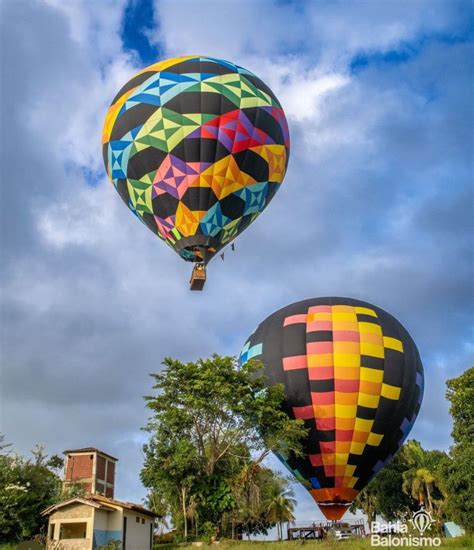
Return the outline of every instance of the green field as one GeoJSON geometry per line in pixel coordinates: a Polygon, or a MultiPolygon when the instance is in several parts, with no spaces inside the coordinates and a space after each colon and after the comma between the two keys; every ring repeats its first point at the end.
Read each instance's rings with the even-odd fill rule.
{"type": "MultiPolygon", "coordinates": [[[[308,541],[304,542],[296,541],[283,541],[279,542],[273,541],[266,542],[258,541],[253,541],[249,542],[245,541],[223,541],[218,544],[208,545],[205,544],[199,547],[208,550],[211,548],[222,550],[330,550],[344,550],[348,549],[361,550],[367,550],[374,547],[370,545],[370,538],[364,539],[355,539],[343,541],[326,541],[320,542],[308,541]]],[[[442,539],[442,544],[438,548],[462,549],[469,548],[474,548],[474,538],[470,536],[465,536],[454,539],[442,539]]],[[[196,545],[186,544],[163,544],[155,546],[155,550],[169,550],[189,548],[200,548],[196,545]]],[[[16,550],[17,545],[1,545],[0,550],[16,550]]]]}
{"type": "MultiPolygon", "coordinates": [[[[200,548],[218,548],[221,550],[318,550],[344,550],[348,549],[361,550],[365,550],[376,547],[371,546],[369,537],[365,539],[355,539],[343,541],[331,541],[327,540],[322,542],[308,541],[303,542],[299,541],[283,541],[279,542],[273,541],[266,542],[254,541],[249,542],[245,541],[234,542],[232,541],[223,541],[216,545],[204,545],[200,548]]],[[[448,548],[452,549],[463,548],[474,548],[474,538],[470,536],[466,536],[453,539],[442,539],[442,545],[436,548],[448,548]]],[[[170,550],[176,548],[196,548],[196,546],[188,545],[171,545],[156,545],[154,550],[170,550]]]]}

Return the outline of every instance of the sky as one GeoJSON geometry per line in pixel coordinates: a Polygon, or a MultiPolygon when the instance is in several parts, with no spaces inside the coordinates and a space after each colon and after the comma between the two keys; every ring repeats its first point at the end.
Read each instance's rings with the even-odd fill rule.
{"type": "MultiPolygon", "coordinates": [[[[95,446],[119,458],[116,497],[139,503],[146,494],[139,480],[148,414],[142,397],[152,391],[149,373],[158,371],[164,356],[186,361],[216,353],[237,355],[252,330],[273,311],[295,301],[316,296],[348,296],[372,302],[396,316],[414,337],[424,363],[426,383],[424,402],[411,436],[428,448],[449,449],[451,425],[444,383],[472,365],[473,257],[473,3],[447,0],[285,1],[85,0],[1,0],[1,234],[1,386],[0,431],[23,454],[42,442],[50,454],[77,447],[95,446]],[[107,180],[101,157],[101,127],[108,106],[118,90],[138,70],[159,59],[191,53],[227,59],[253,71],[270,85],[282,104],[290,126],[292,149],[286,180],[267,210],[236,240],[236,251],[210,263],[207,286],[201,294],[188,291],[190,267],[133,217],[107,180]]],[[[321,518],[311,498],[296,484],[297,521],[321,518]]]]}

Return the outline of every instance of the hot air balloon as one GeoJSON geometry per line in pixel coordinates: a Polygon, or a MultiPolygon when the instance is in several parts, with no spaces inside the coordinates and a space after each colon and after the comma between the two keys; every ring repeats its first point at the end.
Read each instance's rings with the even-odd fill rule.
{"type": "Polygon", "coordinates": [[[423,394],[423,368],[418,351],[410,335],[396,319],[380,308],[356,299],[331,297],[311,299],[292,304],[274,313],[261,323],[245,344],[240,357],[241,364],[251,359],[262,361],[267,384],[282,383],[285,389],[284,409],[290,417],[303,420],[309,431],[304,445],[305,457],[278,456],[288,469],[305,485],[327,519],[339,520],[357,495],[386,463],[390,461],[409,433],[418,414],[423,394]]]}
{"type": "Polygon", "coordinates": [[[279,102],[268,86],[250,71],[224,60],[198,56],[188,56],[165,60],[145,68],[126,83],[114,99],[107,113],[103,130],[103,154],[106,170],[121,198],[145,225],[179,254],[183,259],[197,264],[193,287],[201,290],[205,279],[205,266],[217,253],[247,227],[267,206],[283,181],[289,157],[289,134],[285,115],[279,102]]]}

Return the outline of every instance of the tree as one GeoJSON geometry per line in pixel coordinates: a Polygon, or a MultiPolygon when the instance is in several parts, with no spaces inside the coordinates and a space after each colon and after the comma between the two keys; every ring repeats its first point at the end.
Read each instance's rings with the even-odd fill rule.
{"type": "Polygon", "coordinates": [[[432,493],[436,479],[434,475],[426,468],[416,468],[413,472],[410,478],[407,479],[406,490],[407,493],[411,493],[412,497],[431,513],[433,512],[433,504],[432,493]]]}
{"type": "Polygon", "coordinates": [[[474,442],[474,367],[471,367],[458,377],[447,381],[447,388],[446,397],[451,402],[450,413],[453,419],[453,429],[451,434],[455,444],[459,445],[474,442]]]}
{"type": "Polygon", "coordinates": [[[474,459],[474,367],[472,367],[459,376],[447,381],[447,398],[451,403],[450,410],[453,420],[453,426],[452,435],[454,443],[450,450],[450,458],[444,462],[445,483],[448,495],[447,515],[470,532],[474,532],[474,470],[472,466],[474,459]]]}
{"type": "Polygon", "coordinates": [[[232,517],[242,534],[247,534],[250,539],[250,534],[268,534],[268,530],[276,525],[280,534],[281,528],[280,521],[292,521],[292,513],[284,514],[282,510],[279,514],[274,501],[284,493],[288,501],[287,505],[290,509],[294,504],[288,480],[270,469],[259,464],[249,462],[245,465],[237,479],[233,489],[236,504],[232,517]]]}
{"type": "Polygon", "coordinates": [[[403,473],[403,483],[402,487],[405,493],[410,496],[417,502],[419,507],[424,507],[438,522],[439,529],[444,516],[444,512],[446,501],[446,492],[442,477],[442,465],[448,456],[444,453],[437,450],[424,450],[418,441],[414,440],[410,440],[405,445],[403,449],[403,454],[406,465],[406,469],[403,473]]]}
{"type": "Polygon", "coordinates": [[[174,432],[174,428],[162,422],[157,433],[144,448],[146,456],[145,465],[141,473],[143,484],[154,492],[162,495],[167,500],[175,527],[180,528],[185,538],[188,536],[188,508],[190,504],[191,489],[199,473],[197,457],[194,447],[185,438],[181,439],[179,435],[179,429],[174,432]]]}
{"type": "Polygon", "coordinates": [[[408,441],[395,455],[391,462],[385,465],[381,470],[359,494],[351,507],[351,512],[360,509],[368,516],[369,525],[376,519],[376,515],[381,515],[385,520],[390,521],[402,520],[420,507],[419,502],[412,496],[411,485],[413,474],[419,465],[428,463],[431,468],[445,456],[444,452],[438,458],[439,451],[424,451],[417,442],[408,441]],[[408,475],[410,476],[407,482],[408,475]]]}
{"type": "Polygon", "coordinates": [[[378,484],[370,482],[358,495],[355,501],[351,504],[350,511],[354,512],[358,509],[362,510],[367,517],[368,524],[370,529],[372,524],[375,520],[378,512],[378,500],[380,488],[378,484]]]}
{"type": "Polygon", "coordinates": [[[169,508],[164,496],[156,491],[150,491],[145,500],[145,504],[147,508],[156,514],[155,521],[155,526],[158,530],[158,534],[162,535],[163,529],[168,528],[167,516],[169,512],[169,508]]]}
{"type": "Polygon", "coordinates": [[[12,444],[6,442],[5,435],[1,433],[0,434],[0,456],[4,455],[8,455],[11,451],[12,444]]]}
{"type": "Polygon", "coordinates": [[[461,525],[469,532],[474,532],[474,472],[472,465],[474,458],[474,366],[459,376],[447,381],[447,397],[451,404],[450,410],[453,420],[452,438],[454,442],[449,455],[439,450],[424,450],[416,440],[408,441],[395,456],[394,460],[386,466],[380,472],[359,495],[352,507],[363,509],[368,515],[381,514],[388,520],[401,518],[408,512],[423,506],[438,520],[438,529],[446,516],[461,525]]]}
{"type": "Polygon", "coordinates": [[[278,536],[278,540],[282,540],[283,536],[283,531],[282,527],[284,522],[289,522],[295,519],[293,514],[296,504],[293,491],[287,487],[287,483],[283,482],[281,483],[276,483],[273,488],[267,510],[271,521],[277,523],[278,536]]]}
{"type": "Polygon", "coordinates": [[[234,358],[214,356],[186,364],[169,358],[164,361],[165,370],[153,375],[155,395],[146,396],[147,406],[153,413],[145,429],[151,434],[149,442],[144,447],[145,461],[141,476],[145,486],[162,493],[169,502],[173,523],[187,536],[189,522],[198,530],[198,524],[212,524],[222,533],[224,519],[238,508],[234,486],[245,470],[259,465],[271,451],[301,454],[301,439],[307,434],[302,421],[290,419],[280,408],[285,395],[282,384],[266,387],[263,377],[259,375],[260,364],[250,361],[238,369],[234,358]],[[190,519],[190,507],[193,512],[190,519]]]}
{"type": "Polygon", "coordinates": [[[43,448],[36,447],[33,453],[33,459],[27,459],[19,455],[2,450],[0,457],[0,543],[16,542],[33,537],[44,527],[46,520],[41,516],[41,512],[60,498],[61,481],[53,468],[58,465],[59,456],[48,459],[43,448]]]}

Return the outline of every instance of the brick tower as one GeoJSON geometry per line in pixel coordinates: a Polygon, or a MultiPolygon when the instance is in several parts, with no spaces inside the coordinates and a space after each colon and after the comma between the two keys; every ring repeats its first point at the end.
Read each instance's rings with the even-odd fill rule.
{"type": "Polygon", "coordinates": [[[65,476],[63,484],[63,490],[69,489],[73,486],[81,485],[87,495],[99,494],[110,498],[114,498],[115,466],[117,459],[95,448],[83,448],[79,449],[67,450],[63,453],[66,455],[65,476]]]}

